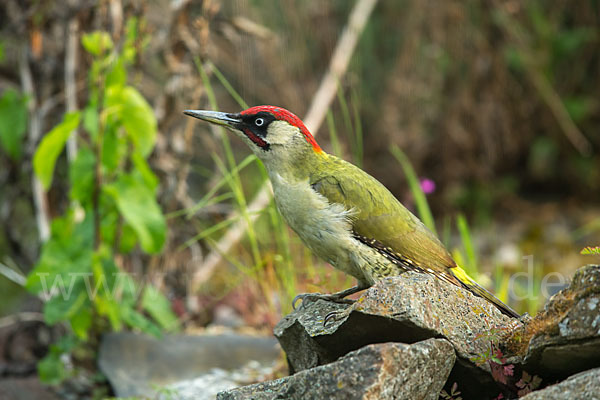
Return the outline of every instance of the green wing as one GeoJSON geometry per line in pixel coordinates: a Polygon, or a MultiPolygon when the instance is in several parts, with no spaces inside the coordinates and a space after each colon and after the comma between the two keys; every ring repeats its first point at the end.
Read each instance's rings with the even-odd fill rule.
{"type": "Polygon", "coordinates": [[[517,313],[471,279],[455,262],[436,236],[430,231],[409,211],[379,182],[365,172],[351,164],[332,156],[328,156],[328,167],[310,174],[310,183],[314,190],[327,198],[329,202],[342,204],[348,209],[354,211],[352,226],[355,234],[365,239],[365,243],[369,244],[385,252],[398,255],[402,258],[407,258],[421,270],[434,275],[455,285],[465,287],[473,293],[488,300],[494,304],[504,313],[512,317],[520,317],[517,313]]]}
{"type": "Polygon", "coordinates": [[[429,268],[442,273],[447,273],[446,268],[452,268],[456,266],[450,255],[438,239],[379,182],[374,178],[355,166],[333,156],[328,156],[328,168],[314,173],[310,175],[310,183],[314,190],[327,198],[329,202],[343,204],[346,208],[354,211],[353,222],[353,229],[356,234],[370,240],[374,240],[398,254],[409,259],[422,268],[429,268]]]}

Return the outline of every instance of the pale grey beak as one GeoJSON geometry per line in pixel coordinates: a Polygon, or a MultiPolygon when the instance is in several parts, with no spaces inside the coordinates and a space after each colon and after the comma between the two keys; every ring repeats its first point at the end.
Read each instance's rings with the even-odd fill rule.
{"type": "Polygon", "coordinates": [[[221,112],[214,111],[198,110],[186,110],[182,113],[212,123],[223,126],[227,127],[236,128],[234,127],[242,122],[240,114],[233,114],[221,112]]]}

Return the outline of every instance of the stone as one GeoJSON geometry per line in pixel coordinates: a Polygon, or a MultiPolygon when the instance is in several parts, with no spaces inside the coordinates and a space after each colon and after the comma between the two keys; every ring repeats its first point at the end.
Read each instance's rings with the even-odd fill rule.
{"type": "Polygon", "coordinates": [[[41,400],[60,400],[61,398],[49,387],[41,383],[37,377],[28,377],[26,378],[4,378],[0,379],[0,399],[23,400],[28,400],[32,399],[41,400]]]}
{"type": "Polygon", "coordinates": [[[532,392],[521,397],[522,400],[552,400],[575,399],[600,400],[600,367],[592,370],[587,371],[576,374],[559,383],[537,391],[532,392]]]}
{"type": "Polygon", "coordinates": [[[492,377],[487,363],[479,365],[471,361],[489,350],[491,335],[521,327],[521,322],[502,314],[493,304],[463,289],[426,274],[407,272],[401,276],[388,278],[377,283],[366,291],[353,305],[348,306],[322,300],[312,301],[286,316],[276,325],[274,332],[288,358],[291,372],[297,372],[334,361],[345,354],[369,344],[387,342],[413,343],[430,338],[445,338],[455,347],[458,358],[450,379],[453,382],[466,382],[465,397],[469,396],[468,389],[473,390],[473,395],[489,394],[492,398],[499,390],[492,377]],[[324,316],[333,311],[340,312],[341,318],[333,320],[324,325],[324,316]]]}
{"type": "Polygon", "coordinates": [[[349,353],[333,363],[305,370],[288,377],[218,393],[217,400],[238,400],[249,399],[258,400],[281,399],[395,399],[437,399],[455,361],[455,353],[451,344],[443,339],[430,339],[410,345],[399,343],[386,343],[369,345],[349,353]]]}
{"type": "Polygon", "coordinates": [[[524,369],[535,372],[546,380],[556,380],[563,379],[575,373],[593,368],[600,367],[600,265],[589,265],[579,269],[575,274],[570,285],[552,297],[541,312],[531,321],[525,329],[532,333],[524,359],[524,369]]]}
{"type": "MultiPolygon", "coordinates": [[[[150,336],[131,333],[113,333],[103,336],[100,347],[98,361],[100,369],[108,379],[117,396],[122,397],[140,396],[155,397],[158,389],[179,388],[178,382],[196,380],[214,383],[215,390],[210,398],[214,398],[218,391],[228,387],[235,387],[248,382],[234,380],[233,371],[238,371],[254,361],[258,363],[257,369],[274,364],[280,355],[280,349],[275,339],[268,337],[261,337],[231,333],[218,335],[178,335],[166,336],[159,340],[150,336]]],[[[204,394],[209,390],[204,387],[204,394]]]]}

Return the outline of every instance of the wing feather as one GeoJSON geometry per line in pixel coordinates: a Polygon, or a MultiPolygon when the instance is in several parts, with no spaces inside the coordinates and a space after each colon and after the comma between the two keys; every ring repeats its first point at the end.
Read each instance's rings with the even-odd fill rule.
{"type": "Polygon", "coordinates": [[[435,235],[431,232],[408,210],[377,180],[355,166],[340,159],[330,156],[331,167],[324,171],[313,173],[310,177],[310,183],[314,190],[327,198],[329,202],[342,204],[348,209],[353,209],[352,227],[358,236],[375,240],[403,257],[408,258],[421,267],[436,270],[440,272],[456,266],[451,256],[435,235]],[[330,171],[336,171],[335,177],[330,171]]]}

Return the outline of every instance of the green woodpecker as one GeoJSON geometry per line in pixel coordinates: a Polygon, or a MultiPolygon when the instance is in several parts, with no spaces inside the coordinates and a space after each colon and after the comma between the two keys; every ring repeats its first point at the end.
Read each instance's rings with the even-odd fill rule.
{"type": "Polygon", "coordinates": [[[406,271],[414,271],[429,274],[466,289],[496,305],[505,314],[515,318],[519,315],[470,278],[456,263],[437,237],[416,217],[409,211],[377,180],[356,166],[323,151],[300,119],[288,110],[273,106],[256,106],[237,113],[194,110],[183,111],[187,115],[226,127],[242,139],[263,163],[269,175],[277,208],[289,225],[315,254],[335,267],[357,279],[357,286],[332,294],[302,294],[293,300],[323,298],[340,302],[347,302],[344,297],[367,288],[385,277],[399,275],[406,271]]]}

